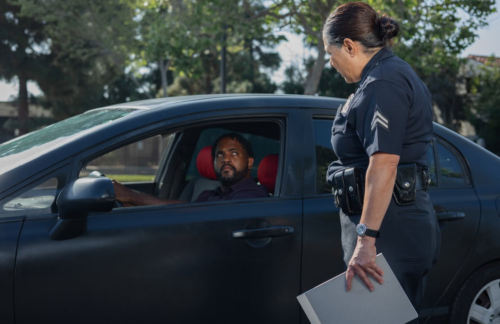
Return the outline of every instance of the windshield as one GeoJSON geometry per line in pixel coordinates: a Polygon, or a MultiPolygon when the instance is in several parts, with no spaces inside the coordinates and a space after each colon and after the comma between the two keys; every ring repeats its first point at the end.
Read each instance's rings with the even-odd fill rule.
{"type": "Polygon", "coordinates": [[[59,122],[37,131],[32,132],[4,144],[0,145],[0,158],[23,152],[35,147],[41,146],[48,143],[62,138],[71,136],[94,127],[105,124],[123,117],[137,110],[132,108],[128,109],[115,109],[99,109],[90,111],[59,122]]]}

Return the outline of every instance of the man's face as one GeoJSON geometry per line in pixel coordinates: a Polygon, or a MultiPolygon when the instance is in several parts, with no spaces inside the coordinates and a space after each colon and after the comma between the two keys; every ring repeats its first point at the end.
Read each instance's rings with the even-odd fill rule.
{"type": "Polygon", "coordinates": [[[215,150],[214,165],[215,172],[222,185],[226,186],[230,186],[246,178],[250,177],[250,169],[253,167],[254,159],[249,157],[246,151],[240,143],[235,139],[228,137],[220,140],[215,150]]]}

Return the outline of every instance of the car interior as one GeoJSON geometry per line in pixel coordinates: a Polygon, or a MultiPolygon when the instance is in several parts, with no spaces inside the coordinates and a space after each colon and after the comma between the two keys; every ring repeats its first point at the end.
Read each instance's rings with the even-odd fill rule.
{"type": "Polygon", "coordinates": [[[132,189],[150,194],[162,199],[178,200],[189,202],[194,202],[202,191],[214,189],[219,185],[213,167],[213,159],[211,155],[211,146],[220,135],[236,132],[252,143],[255,161],[251,173],[257,183],[266,187],[271,196],[279,195],[279,180],[280,158],[282,154],[282,148],[281,141],[283,129],[281,120],[247,120],[218,123],[209,123],[185,128],[175,132],[157,135],[128,144],[91,160],[81,169],[80,177],[88,176],[92,171],[100,171],[106,176],[114,179],[132,189]]]}

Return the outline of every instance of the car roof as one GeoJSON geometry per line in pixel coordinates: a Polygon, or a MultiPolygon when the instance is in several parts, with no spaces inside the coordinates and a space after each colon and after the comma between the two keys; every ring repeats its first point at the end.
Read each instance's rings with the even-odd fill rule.
{"type": "Polygon", "coordinates": [[[135,109],[134,113],[117,120],[71,136],[42,148],[37,148],[36,155],[29,151],[18,155],[15,159],[11,156],[8,165],[0,163],[0,194],[26,179],[37,176],[41,171],[51,167],[57,161],[62,161],[71,157],[90,147],[97,145],[105,140],[147,125],[164,121],[180,116],[219,110],[244,109],[259,109],[268,107],[336,109],[345,101],[344,99],[314,96],[294,95],[259,94],[214,94],[207,95],[186,96],[154,99],[123,103],[95,109],[90,111],[109,109],[135,109]]]}

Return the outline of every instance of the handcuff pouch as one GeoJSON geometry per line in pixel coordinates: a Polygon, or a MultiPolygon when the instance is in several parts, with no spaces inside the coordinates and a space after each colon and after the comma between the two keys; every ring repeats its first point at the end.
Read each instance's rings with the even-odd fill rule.
{"type": "Polygon", "coordinates": [[[398,205],[408,205],[414,203],[416,199],[417,173],[417,167],[415,163],[410,164],[406,164],[398,165],[396,179],[393,192],[393,196],[395,201],[398,205]]]}

